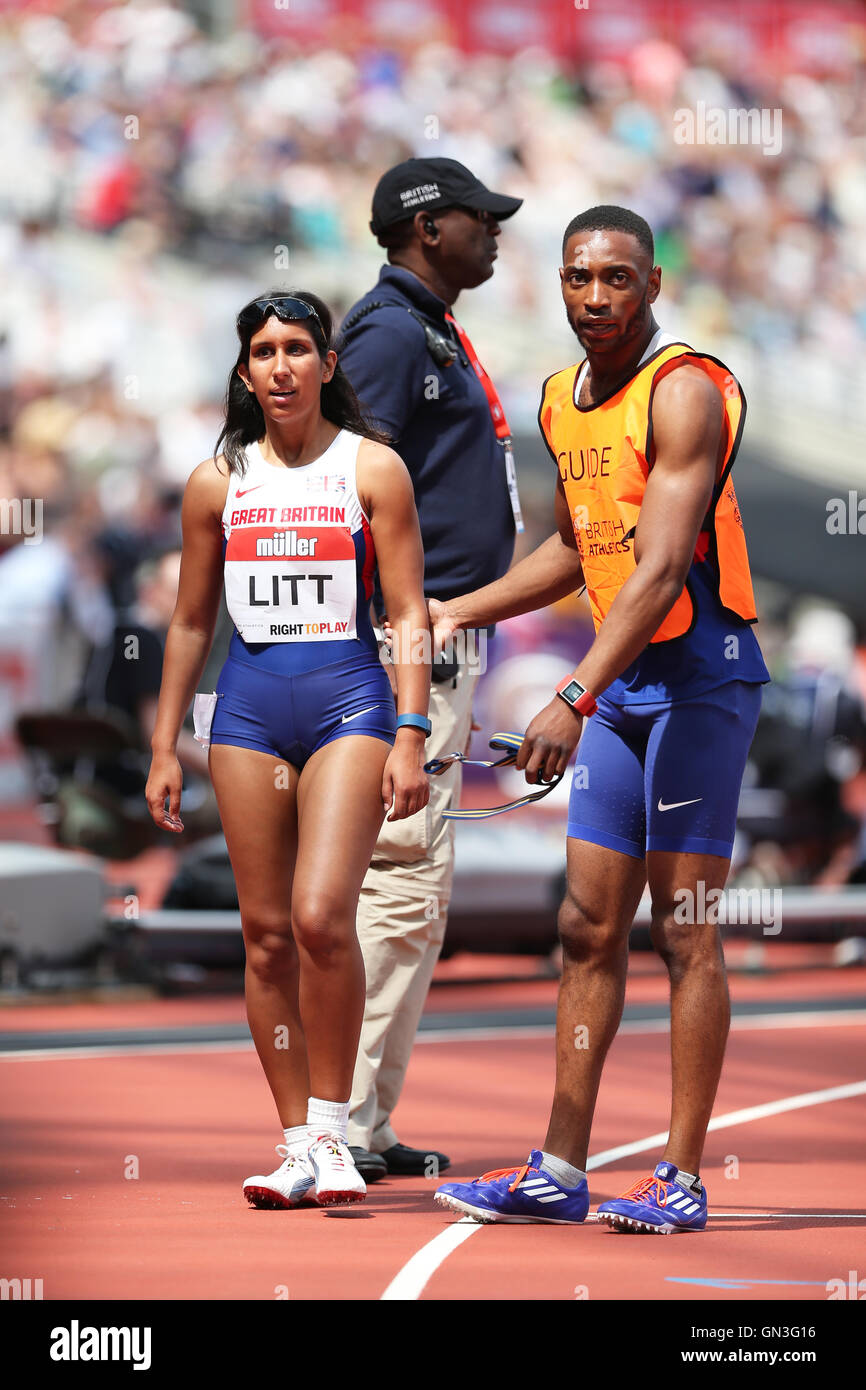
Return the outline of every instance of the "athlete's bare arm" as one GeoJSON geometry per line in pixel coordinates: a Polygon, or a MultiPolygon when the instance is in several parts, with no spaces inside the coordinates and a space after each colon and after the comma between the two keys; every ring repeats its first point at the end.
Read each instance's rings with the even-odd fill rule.
{"type": "Polygon", "coordinates": [[[489,626],[510,617],[536,610],[569,595],[582,584],[582,569],[568,507],[561,480],[557,479],[555,498],[555,516],[557,531],[498,580],[471,593],[445,602],[430,600],[428,604],[438,647],[442,645],[451,633],[460,628],[489,626]]]}
{"type": "MultiPolygon", "coordinates": [[[[619,590],[589,651],[574,673],[577,680],[593,694],[601,693],[642,652],[684,588],[700,528],[710,502],[722,448],[723,402],[718,390],[700,368],[685,364],[658,383],[653,404],[653,430],[657,454],[646,485],[635,535],[636,568],[619,590]]],[[[580,736],[582,719],[555,695],[528,727],[515,766],[525,769],[529,783],[564,772],[580,736]]]]}
{"type": "MultiPolygon", "coordinates": [[[[403,461],[391,448],[366,440],[359,447],[356,479],[359,498],[369,517],[383,597],[392,636],[392,659],[396,680],[398,713],[427,714],[430,688],[430,649],[427,610],[423,595],[424,556],[411,479],[403,461]]],[[[389,820],[400,819],[422,808],[429,798],[429,784],[423,772],[424,735],[421,729],[400,727],[384,773],[383,797],[386,807],[394,806],[389,820]]]]}
{"type": "Polygon", "coordinates": [[[145,796],[154,821],[163,828],[181,831],[182,825],[179,818],[182,776],[176,756],[177,738],[210,651],[223,584],[222,516],[230,478],[224,461],[209,459],[197,466],[187,482],[182,509],[183,547],[176,605],[167,634],[158,707],[151,743],[153,758],[145,796]],[[169,823],[164,816],[164,800],[170,797],[169,823]]]}

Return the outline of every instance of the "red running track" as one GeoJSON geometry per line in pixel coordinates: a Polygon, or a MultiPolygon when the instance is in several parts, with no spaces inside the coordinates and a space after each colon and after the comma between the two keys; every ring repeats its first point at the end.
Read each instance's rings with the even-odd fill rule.
{"type": "MultiPolygon", "coordinates": [[[[271,1146],[281,1138],[255,1053],[239,1048],[220,1051],[17,1059],[0,1062],[6,1121],[0,1189],[5,1277],[42,1278],[45,1299],[377,1299],[383,1297],[436,1299],[827,1299],[827,1283],[863,1266],[865,1085],[856,1094],[748,1120],[710,1132],[702,1173],[710,1194],[711,1221],[706,1233],[675,1238],[621,1236],[591,1222],[579,1228],[460,1225],[455,1246],[455,1218],[432,1204],[432,1180],[389,1179],[372,1186],[363,1207],[332,1211],[256,1212],[246,1206],[239,1187],[247,1173],[277,1165],[271,1146]]],[[[464,1178],[524,1157],[544,1134],[553,1074],[552,1039],[511,1032],[492,1040],[447,1037],[421,1042],[415,1050],[399,1112],[399,1132],[406,1142],[439,1144],[455,1159],[449,1177],[464,1178]]],[[[752,1021],[733,1030],[714,1117],[863,1081],[863,1011],[852,1021],[752,1021]]],[[[666,1129],[669,1082],[668,1036],[660,1031],[629,1031],[618,1036],[605,1069],[593,1137],[592,1154],[639,1142],[666,1129]]],[[[233,1018],[240,1001],[170,1000],[119,1006],[4,1011],[2,1026],[80,1027],[141,1026],[233,1018]]],[[[800,994],[866,996],[866,970],[732,981],[732,996],[791,998],[794,982],[800,994]]],[[[650,1171],[661,1149],[655,1142],[644,1151],[613,1159],[589,1173],[593,1207],[650,1171]]],[[[485,990],[472,986],[432,996],[431,1008],[474,1004],[485,990]]],[[[554,988],[543,983],[493,987],[499,1007],[506,988],[536,1004],[554,988]]],[[[649,971],[629,997],[663,996],[662,982],[649,971]]]]}

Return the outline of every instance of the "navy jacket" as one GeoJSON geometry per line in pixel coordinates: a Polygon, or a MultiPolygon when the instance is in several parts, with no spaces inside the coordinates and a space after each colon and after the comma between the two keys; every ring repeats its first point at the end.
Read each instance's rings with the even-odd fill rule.
{"type": "Polygon", "coordinates": [[[428,351],[424,328],[406,309],[410,306],[445,336],[457,339],[445,318],[447,306],[410,272],[390,264],[383,267],[377,285],[348,311],[338,350],[340,362],[359,397],[366,414],[392,437],[392,445],[405,462],[413,481],[425,555],[425,594],[443,599],[480,587],[503,575],[512,560],[515,530],[507,486],[504,452],[497,439],[483,388],[462,349],[451,366],[438,366],[428,351]],[[383,304],[350,326],[357,311],[374,302],[383,304]]]}

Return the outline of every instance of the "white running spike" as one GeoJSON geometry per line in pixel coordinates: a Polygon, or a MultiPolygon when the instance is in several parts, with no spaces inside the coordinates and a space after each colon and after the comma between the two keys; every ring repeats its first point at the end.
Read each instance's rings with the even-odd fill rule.
{"type": "Polygon", "coordinates": [[[257,1174],[246,1179],[243,1185],[244,1195],[251,1206],[264,1209],[293,1208],[303,1204],[314,1204],[313,1188],[315,1183],[314,1173],[306,1155],[292,1153],[285,1144],[278,1144],[275,1149],[285,1159],[279,1168],[269,1175],[257,1174]]]}
{"type": "Polygon", "coordinates": [[[346,1144],[338,1135],[322,1134],[312,1144],[309,1151],[309,1162],[316,1179],[316,1199],[319,1205],[337,1205],[360,1201],[366,1197],[366,1184],[357,1169],[353,1158],[346,1144]]]}

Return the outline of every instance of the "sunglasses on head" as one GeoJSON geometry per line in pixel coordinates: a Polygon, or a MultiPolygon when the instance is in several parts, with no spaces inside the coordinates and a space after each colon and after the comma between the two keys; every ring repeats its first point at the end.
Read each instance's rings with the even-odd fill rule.
{"type": "Polygon", "coordinates": [[[244,308],[237,317],[238,328],[262,322],[272,310],[282,320],[291,321],[312,318],[318,326],[320,331],[324,332],[317,313],[311,305],[297,298],[288,296],[268,299],[259,299],[244,308]]]}

